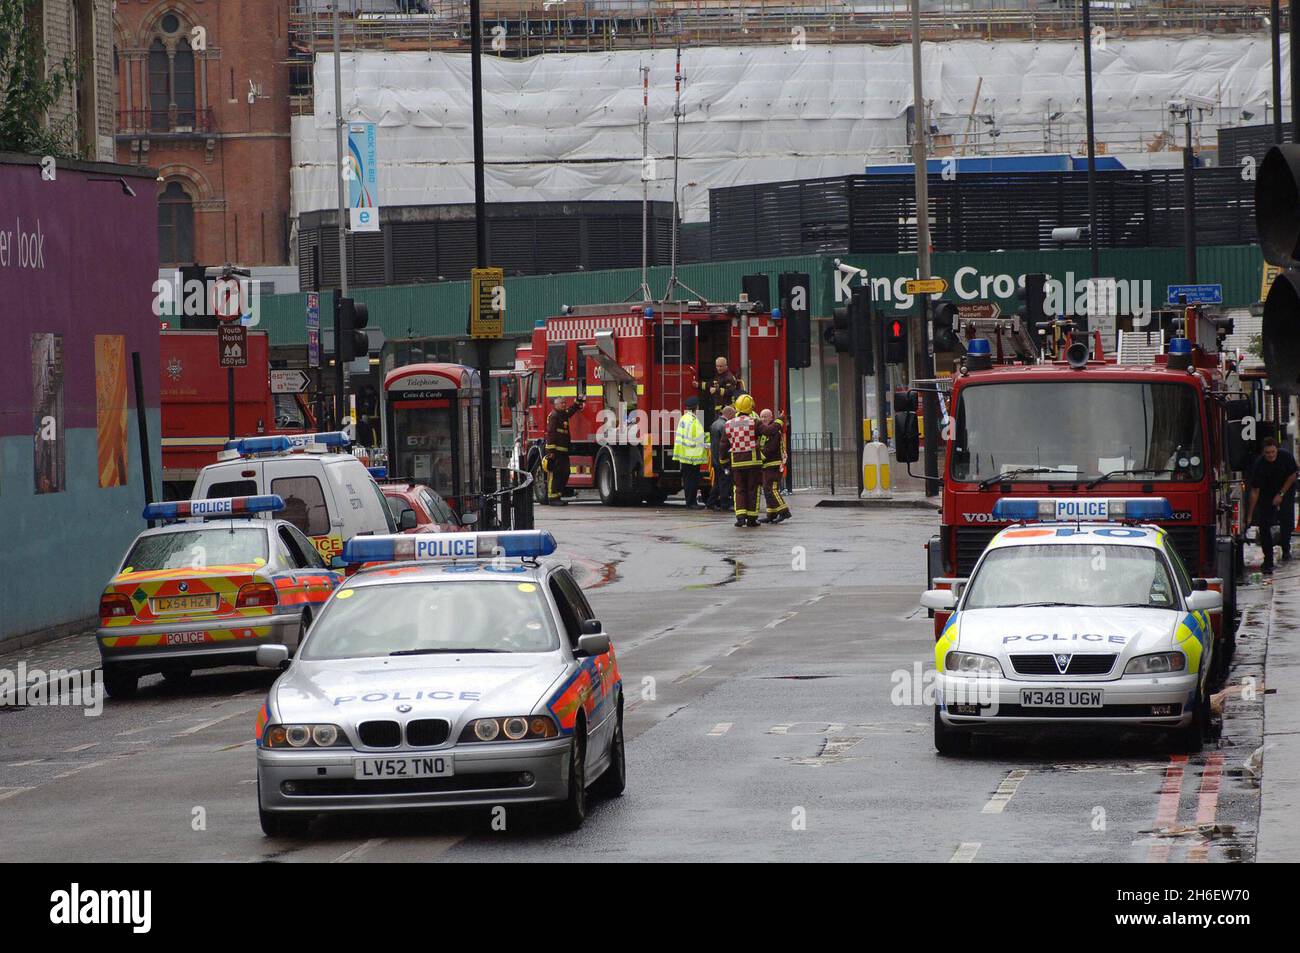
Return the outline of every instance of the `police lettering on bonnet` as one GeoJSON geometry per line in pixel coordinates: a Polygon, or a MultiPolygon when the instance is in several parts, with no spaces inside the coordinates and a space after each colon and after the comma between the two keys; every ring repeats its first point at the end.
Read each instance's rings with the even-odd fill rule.
{"type": "Polygon", "coordinates": [[[543,531],[356,536],[345,545],[343,559],[357,569],[326,604],[290,663],[286,649],[272,645],[259,651],[258,662],[273,667],[288,666],[272,688],[256,722],[259,817],[268,836],[302,835],[315,815],[339,812],[407,811],[478,805],[547,808],[559,825],[575,829],[585,818],[588,791],[617,797],[625,784],[622,683],[613,646],[565,566],[544,559],[557,549],[553,535],[543,531]]]}
{"type": "Polygon", "coordinates": [[[1158,498],[1065,499],[1005,497],[993,506],[996,521],[1017,521],[994,536],[967,579],[945,580],[951,588],[926,591],[921,603],[947,619],[935,647],[937,702],[934,714],[934,744],[942,755],[966,754],[972,733],[1050,727],[1063,730],[1146,729],[1168,732],[1179,751],[1199,750],[1209,716],[1210,674],[1217,655],[1210,613],[1221,611],[1222,597],[1203,580],[1192,580],[1164,529],[1137,521],[1169,518],[1169,502],[1158,498]]]}

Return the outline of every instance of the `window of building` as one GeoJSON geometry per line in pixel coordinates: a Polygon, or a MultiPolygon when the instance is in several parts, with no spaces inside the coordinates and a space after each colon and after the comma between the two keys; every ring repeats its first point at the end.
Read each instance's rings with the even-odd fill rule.
{"type": "Polygon", "coordinates": [[[158,27],[160,33],[149,45],[148,65],[149,127],[151,131],[170,131],[178,129],[193,129],[197,126],[196,73],[195,58],[181,21],[177,15],[169,12],[160,19],[158,27]]]}
{"type": "Polygon", "coordinates": [[[158,236],[160,264],[187,264],[195,261],[194,246],[194,217],[192,200],[179,183],[174,181],[167,184],[158,201],[158,236]]]}

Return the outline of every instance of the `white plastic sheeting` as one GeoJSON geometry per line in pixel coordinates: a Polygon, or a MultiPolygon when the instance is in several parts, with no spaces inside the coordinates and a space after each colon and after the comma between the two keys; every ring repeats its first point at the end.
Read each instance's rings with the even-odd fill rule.
{"type": "MultiPolygon", "coordinates": [[[[907,147],[906,112],[912,101],[910,47],[845,46],[696,48],[685,50],[680,182],[686,220],[706,220],[709,188],[861,172],[868,157],[902,156],[907,147]]],[[[546,55],[520,60],[484,56],[483,69],[487,201],[495,202],[639,199],[641,195],[641,64],[650,66],[650,151],[656,158],[651,199],[671,201],[674,51],[631,51],[546,55]]],[[[342,57],[344,112],[348,119],[377,122],[381,206],[469,203],[474,198],[468,55],[445,53],[355,52],[342,57]]],[[[1093,52],[1097,137],[1112,151],[1131,149],[1169,127],[1168,100],[1193,95],[1220,105],[1204,114],[1200,135],[1211,145],[1217,124],[1239,122],[1244,108],[1263,120],[1263,103],[1271,96],[1268,36],[1260,35],[1112,40],[1093,52]]],[[[977,113],[993,118],[1004,143],[1043,139],[1046,117],[1058,112],[1073,146],[1083,139],[1082,49],[1078,42],[957,41],[923,46],[924,84],[934,123],[960,143],[978,84],[977,113]]],[[[333,58],[322,54],[315,66],[315,114],[292,121],[294,212],[331,208],[336,203],[333,58]]]]}

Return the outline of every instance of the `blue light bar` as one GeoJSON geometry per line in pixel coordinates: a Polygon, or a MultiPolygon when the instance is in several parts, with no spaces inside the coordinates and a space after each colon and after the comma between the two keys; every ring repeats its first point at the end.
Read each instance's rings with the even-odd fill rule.
{"type": "Polygon", "coordinates": [[[172,521],[189,518],[236,516],[265,512],[276,512],[285,509],[285,503],[280,495],[263,495],[150,503],[143,509],[142,517],[147,520],[172,521]]]}
{"type": "Polygon", "coordinates": [[[377,480],[387,479],[387,466],[376,466],[374,467],[368,467],[368,472],[377,480]]]}
{"type": "Polygon", "coordinates": [[[1172,519],[1172,509],[1167,499],[1158,497],[1114,498],[1081,497],[1069,498],[1004,498],[995,502],[992,511],[993,519],[1023,522],[1038,521],[1136,521],[1172,519]]]}
{"type": "Polygon", "coordinates": [[[1188,338],[1182,337],[1175,337],[1170,340],[1168,346],[1168,352],[1171,354],[1192,354],[1192,343],[1188,338]]]}
{"type": "Polygon", "coordinates": [[[270,452],[284,452],[291,449],[291,444],[289,438],[282,436],[262,436],[260,437],[247,437],[228,440],[224,446],[224,450],[236,450],[242,455],[270,452]]]}
{"type": "Polygon", "coordinates": [[[474,559],[489,559],[501,556],[509,558],[535,558],[555,553],[557,543],[549,531],[505,531],[497,533],[437,533],[355,537],[344,544],[343,561],[350,564],[404,561],[444,561],[474,559]]]}
{"type": "Polygon", "coordinates": [[[771,310],[771,316],[772,320],[780,320],[782,316],[781,309],[778,307],[771,310]]]}
{"type": "Polygon", "coordinates": [[[350,446],[351,441],[346,432],[341,431],[325,432],[292,435],[287,438],[292,447],[303,447],[314,444],[330,447],[343,447],[350,446]]]}
{"type": "Polygon", "coordinates": [[[970,355],[991,355],[992,352],[990,340],[983,338],[973,338],[968,343],[966,352],[970,355]]]}

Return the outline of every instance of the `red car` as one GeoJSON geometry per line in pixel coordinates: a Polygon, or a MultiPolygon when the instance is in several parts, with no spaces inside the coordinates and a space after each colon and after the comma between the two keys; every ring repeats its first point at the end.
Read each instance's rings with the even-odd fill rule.
{"type": "Polygon", "coordinates": [[[402,533],[460,532],[464,529],[458,517],[438,493],[424,485],[401,482],[397,483],[381,483],[380,487],[395,521],[402,533]]]}

